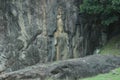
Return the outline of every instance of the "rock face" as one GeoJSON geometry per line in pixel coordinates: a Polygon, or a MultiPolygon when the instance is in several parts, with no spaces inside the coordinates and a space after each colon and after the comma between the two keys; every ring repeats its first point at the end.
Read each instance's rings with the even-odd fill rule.
{"type": "Polygon", "coordinates": [[[81,4],[82,0],[0,0],[0,72],[5,71],[12,71],[17,70],[23,68],[27,66],[33,65],[38,63],[42,63],[59,60],[65,60],[65,59],[81,57],[92,54],[96,47],[100,45],[105,41],[102,37],[106,37],[106,35],[102,34],[102,32],[99,26],[92,25],[88,23],[87,25],[84,20],[79,13],[79,5],[81,4]]]}
{"type": "Polygon", "coordinates": [[[106,55],[94,55],[90,56],[82,58],[72,59],[60,61],[55,62],[47,64],[40,65],[36,65],[29,67],[20,70],[7,73],[4,73],[0,75],[0,80],[79,80],[81,78],[89,77],[97,75],[97,74],[109,72],[111,70],[117,67],[120,67],[120,56],[106,55]]]}

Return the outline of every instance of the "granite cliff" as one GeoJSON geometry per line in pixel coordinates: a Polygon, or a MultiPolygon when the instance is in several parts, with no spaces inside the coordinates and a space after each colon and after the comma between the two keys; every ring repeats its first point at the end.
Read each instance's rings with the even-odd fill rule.
{"type": "Polygon", "coordinates": [[[86,23],[86,21],[83,17],[79,12],[79,6],[82,2],[82,0],[0,0],[0,72],[5,71],[13,71],[29,66],[39,63],[43,63],[55,61],[60,60],[64,60],[72,58],[84,57],[84,56],[93,54],[94,51],[105,43],[107,39],[106,34],[101,28],[101,26],[91,24],[91,22],[86,23]]]}

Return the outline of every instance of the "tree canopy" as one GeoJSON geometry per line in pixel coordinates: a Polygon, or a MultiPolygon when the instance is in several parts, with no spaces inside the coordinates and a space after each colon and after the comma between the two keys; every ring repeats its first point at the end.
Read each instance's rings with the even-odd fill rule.
{"type": "Polygon", "coordinates": [[[107,26],[112,23],[114,23],[114,22],[119,20],[120,16],[120,0],[83,0],[83,4],[80,5],[80,13],[87,14],[85,15],[93,16],[94,21],[98,21],[101,22],[99,23],[103,25],[107,25],[107,26]]]}

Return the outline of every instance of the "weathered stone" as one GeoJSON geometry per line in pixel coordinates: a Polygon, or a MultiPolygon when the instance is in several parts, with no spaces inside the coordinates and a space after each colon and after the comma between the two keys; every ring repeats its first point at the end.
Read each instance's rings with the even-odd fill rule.
{"type": "Polygon", "coordinates": [[[48,80],[50,79],[48,78],[53,78],[49,80],[59,80],[60,78],[60,80],[64,79],[63,80],[67,78],[67,79],[72,80],[76,80],[80,78],[83,78],[93,76],[101,73],[105,73],[110,71],[111,70],[115,68],[120,67],[120,56],[106,55],[93,55],[91,56],[90,56],[82,58],[74,59],[59,61],[52,63],[45,64],[41,65],[40,64],[25,68],[25,69],[20,70],[12,72],[6,73],[1,74],[0,76],[0,80],[48,80]]]}
{"type": "Polygon", "coordinates": [[[43,63],[58,60],[63,60],[71,58],[75,58],[82,57],[88,55],[93,54],[93,52],[96,48],[97,46],[101,45],[101,31],[100,26],[94,25],[92,25],[89,21],[86,25],[86,21],[79,13],[79,5],[81,4],[82,0],[0,0],[0,57],[0,61],[4,64],[0,64],[1,67],[3,66],[3,69],[1,68],[0,71],[12,71],[16,70],[32,65],[39,63],[43,63]]]}

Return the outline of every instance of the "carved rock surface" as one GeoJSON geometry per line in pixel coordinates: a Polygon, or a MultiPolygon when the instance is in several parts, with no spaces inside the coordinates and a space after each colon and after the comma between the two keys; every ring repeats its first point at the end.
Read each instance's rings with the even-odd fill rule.
{"type": "Polygon", "coordinates": [[[83,20],[79,13],[79,4],[80,6],[82,0],[0,0],[0,72],[9,72],[24,68],[27,66],[30,66],[39,63],[44,63],[59,60],[63,60],[71,58],[76,58],[81,57],[92,54],[96,47],[100,45],[102,41],[99,26],[94,26],[89,24],[85,24],[84,25],[83,20]]]}

